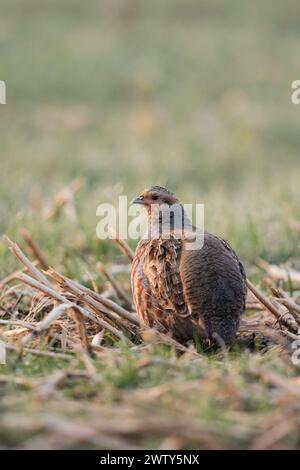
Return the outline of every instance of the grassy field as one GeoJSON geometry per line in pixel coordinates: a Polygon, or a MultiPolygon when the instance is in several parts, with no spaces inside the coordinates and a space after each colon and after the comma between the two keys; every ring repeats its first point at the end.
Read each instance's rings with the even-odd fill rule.
{"type": "MultiPolygon", "coordinates": [[[[300,221],[299,148],[300,108],[291,104],[291,82],[299,78],[299,52],[298,1],[269,0],[249,2],[210,0],[102,0],[50,0],[0,0],[0,77],[7,85],[7,105],[0,105],[0,232],[21,243],[20,229],[26,227],[41,247],[50,264],[70,277],[88,284],[87,269],[102,290],[104,282],[96,267],[97,260],[104,261],[107,266],[127,262],[112,242],[100,242],[96,237],[96,208],[100,202],[115,202],[122,193],[133,199],[148,184],[165,185],[187,203],[205,203],[206,228],[228,239],[240,255],[252,281],[261,281],[264,275],[255,265],[257,258],[300,269],[300,236],[294,225],[300,221]],[[68,206],[49,216],[66,194],[66,189],[79,177],[83,185],[68,206]]],[[[77,447],[246,448],[299,448],[299,371],[277,345],[264,353],[236,348],[226,356],[221,352],[195,358],[187,353],[179,357],[173,350],[152,345],[136,350],[121,342],[86,365],[81,358],[55,360],[28,355],[21,362],[14,353],[8,353],[8,364],[0,367],[0,447],[77,447]]],[[[1,239],[0,244],[0,280],[19,266],[1,239]]],[[[122,279],[125,290],[130,293],[129,278],[122,279]]]]}

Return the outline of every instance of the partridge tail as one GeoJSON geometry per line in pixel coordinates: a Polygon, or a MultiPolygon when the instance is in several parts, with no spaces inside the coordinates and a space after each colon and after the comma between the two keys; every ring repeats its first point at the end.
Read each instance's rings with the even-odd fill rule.
{"type": "Polygon", "coordinates": [[[221,317],[212,316],[214,317],[205,318],[204,321],[207,336],[215,345],[222,346],[230,346],[234,341],[239,324],[239,319],[232,317],[221,317]]]}

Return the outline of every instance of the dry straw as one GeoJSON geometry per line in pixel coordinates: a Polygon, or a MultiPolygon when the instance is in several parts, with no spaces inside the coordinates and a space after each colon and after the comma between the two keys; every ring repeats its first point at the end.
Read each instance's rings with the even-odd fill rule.
{"type": "MultiPolygon", "coordinates": [[[[22,354],[29,349],[38,351],[38,346],[45,337],[50,348],[55,344],[56,348],[51,350],[51,355],[62,354],[66,351],[91,355],[93,351],[98,351],[104,348],[103,343],[104,334],[126,342],[130,346],[144,342],[155,341],[170,345],[180,351],[198,355],[194,349],[188,348],[166,335],[156,332],[144,332],[137,313],[133,311],[132,303],[128,295],[121,286],[102,263],[98,263],[97,268],[113,288],[122,306],[98,292],[98,287],[92,281],[93,289],[88,288],[77,281],[68,278],[50,267],[41,249],[28,231],[23,229],[21,233],[31,254],[35,258],[32,262],[17,244],[6,238],[9,248],[22,265],[21,269],[6,277],[1,283],[2,300],[18,295],[22,297],[29,294],[21,291],[26,285],[29,289],[32,305],[29,314],[24,319],[14,318],[15,302],[14,307],[0,306],[6,317],[0,319],[0,323],[3,327],[2,337],[10,342],[10,347],[15,348],[22,354]],[[11,288],[7,288],[11,282],[19,282],[11,288]],[[42,320],[35,319],[42,312],[42,320]],[[16,342],[14,347],[12,341],[16,342]]],[[[297,333],[300,326],[300,306],[285,292],[272,285],[271,290],[272,296],[268,297],[247,279],[248,290],[253,294],[247,303],[247,308],[257,312],[250,317],[242,319],[239,337],[256,334],[266,334],[280,345],[285,344],[282,338],[298,339],[297,333]]],[[[260,260],[259,264],[266,272],[269,277],[284,280],[291,279],[283,268],[275,268],[260,260]]],[[[121,250],[131,261],[134,254],[125,241],[115,237],[115,241],[121,250]]],[[[299,273],[293,271],[291,278],[297,282],[299,273]]]]}

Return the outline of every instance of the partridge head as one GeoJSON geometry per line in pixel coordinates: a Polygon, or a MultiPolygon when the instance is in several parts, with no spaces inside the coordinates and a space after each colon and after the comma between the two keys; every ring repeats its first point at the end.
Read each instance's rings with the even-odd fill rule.
{"type": "Polygon", "coordinates": [[[183,206],[174,194],[165,188],[158,186],[152,186],[143,191],[140,196],[133,200],[133,204],[140,204],[144,206],[147,212],[148,220],[148,237],[154,238],[160,235],[165,237],[171,234],[179,234],[183,231],[187,232],[192,230],[192,226],[183,206]]]}
{"type": "Polygon", "coordinates": [[[138,197],[133,200],[133,203],[140,204],[144,205],[147,209],[147,211],[151,210],[151,206],[156,205],[172,205],[180,202],[175,195],[165,188],[158,186],[151,186],[143,191],[138,197]]]}

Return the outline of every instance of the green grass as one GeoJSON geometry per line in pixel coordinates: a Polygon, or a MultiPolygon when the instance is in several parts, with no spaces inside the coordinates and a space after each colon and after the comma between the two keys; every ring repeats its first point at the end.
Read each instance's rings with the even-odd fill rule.
{"type": "MultiPolygon", "coordinates": [[[[52,432],[62,433],[64,439],[58,443],[58,447],[106,448],[101,431],[104,420],[109,428],[118,421],[120,425],[107,432],[106,439],[111,439],[110,445],[114,446],[113,437],[126,437],[126,445],[156,447],[170,434],[185,448],[206,447],[204,442],[201,446],[201,436],[196,434],[187,436],[185,430],[180,428],[180,423],[189,423],[189,427],[200,426],[211,436],[211,445],[235,448],[251,447],[259,436],[266,433],[279,422],[290,419],[291,412],[298,413],[298,397],[285,388],[273,383],[271,373],[287,384],[296,381],[295,370],[280,359],[276,348],[264,355],[242,351],[237,354],[233,353],[225,359],[220,353],[210,357],[204,356],[198,360],[190,356],[177,357],[174,352],[158,352],[156,348],[137,353],[123,348],[123,354],[106,354],[106,360],[93,360],[96,371],[91,378],[70,377],[61,385],[44,393],[38,381],[48,382],[56,371],[63,369],[63,362],[54,365],[52,361],[30,356],[16,366],[16,357],[10,356],[6,372],[16,378],[25,376],[36,381],[30,386],[8,381],[2,391],[3,403],[1,407],[5,412],[3,417],[2,442],[7,446],[22,445],[33,446],[37,436],[45,446],[52,442],[52,432]],[[74,436],[69,440],[71,432],[60,428],[66,422],[76,425],[89,425],[93,429],[100,425],[98,435],[89,438],[74,436]],[[178,421],[178,427],[170,431],[147,431],[148,420],[162,420],[169,424],[178,421]],[[24,430],[22,434],[13,419],[17,415],[24,430]],[[49,415],[59,422],[51,426],[49,415]],[[140,433],[132,431],[132,427],[141,428],[140,433]]],[[[299,433],[285,435],[281,445],[299,447],[299,433]]],[[[75,358],[72,363],[72,370],[84,370],[75,358]]]]}
{"type": "MultiPolygon", "coordinates": [[[[298,47],[300,34],[297,22],[298,2],[294,0],[281,1],[195,0],[102,0],[73,1],[2,0],[0,8],[0,77],[7,85],[7,104],[0,107],[0,232],[20,241],[19,229],[26,226],[41,246],[49,262],[67,275],[86,283],[86,268],[101,283],[95,264],[100,259],[110,263],[125,262],[111,242],[100,242],[96,237],[96,208],[100,202],[116,202],[119,194],[126,194],[131,199],[150,183],[166,185],[186,203],[204,202],[206,228],[227,238],[242,257],[250,276],[257,280],[262,275],[252,266],[258,256],[277,263],[291,260],[299,266],[300,240],[290,223],[300,219],[299,152],[299,130],[300,108],[291,104],[291,82],[299,78],[300,57],[298,47]],[[44,209],[52,204],[58,192],[78,176],[86,182],[76,198],[77,221],[69,220],[64,211],[51,221],[44,218],[44,209]]],[[[253,371],[256,367],[273,370],[284,377],[292,373],[276,349],[264,355],[244,351],[233,353],[225,361],[218,357],[204,357],[202,362],[176,358],[174,353],[153,349],[151,357],[163,363],[139,368],[138,364],[149,352],[131,352],[125,350],[118,355],[95,363],[102,380],[101,384],[78,379],[59,390],[63,401],[69,399],[88,405],[92,399],[95,409],[73,419],[91,423],[98,403],[107,406],[107,414],[127,407],[136,416],[165,416],[209,423],[224,430],[224,446],[247,447],[254,441],[255,427],[261,432],[260,417],[279,416],[297,409],[296,399],[279,386],[275,389],[259,382],[253,371]],[[159,400],[143,392],[165,384],[168,390],[159,400]],[[250,430],[244,434],[233,431],[238,423],[250,430]],[[200,383],[183,389],[186,382],[200,383]],[[287,393],[289,405],[283,405],[287,393]]],[[[47,402],[39,401],[31,390],[24,389],[16,401],[19,385],[9,384],[0,393],[8,402],[2,409],[8,414],[15,409],[24,417],[55,413],[57,394],[47,402]]],[[[28,356],[22,363],[10,354],[9,365],[0,369],[0,373],[45,378],[65,364],[28,356]]],[[[0,279],[18,266],[8,251],[5,243],[0,240],[0,279]]],[[[162,444],[157,434],[123,441],[151,446],[162,444]]],[[[22,443],[26,436],[15,436],[13,431],[0,437],[8,446],[22,443]]],[[[282,445],[299,447],[299,436],[294,432],[282,445]]],[[[100,440],[75,444],[98,447],[100,440]]],[[[190,439],[190,447],[201,444],[190,439]]],[[[101,419],[102,407],[95,415],[101,419]]],[[[123,284],[130,289],[127,277],[123,284]]],[[[27,430],[35,435],[42,431],[27,430]]]]}
{"type": "Polygon", "coordinates": [[[299,190],[297,170],[299,166],[299,109],[290,103],[291,81],[297,78],[299,63],[297,51],[298,33],[294,23],[295,0],[286,2],[284,8],[280,1],[254,2],[244,5],[236,1],[222,2],[166,1],[163,8],[160,1],[126,2],[133,5],[131,16],[119,13],[112,6],[123,2],[69,1],[59,2],[17,1],[4,1],[1,5],[1,78],[7,82],[8,104],[0,109],[1,175],[0,231],[15,233],[19,226],[30,223],[46,247],[57,234],[68,232],[68,249],[78,234],[78,227],[44,223],[37,228],[35,214],[30,214],[29,206],[32,192],[40,190],[45,201],[51,201],[57,190],[76,177],[85,177],[86,187],[80,196],[80,221],[85,237],[94,237],[96,223],[95,208],[104,200],[115,201],[121,192],[132,197],[150,183],[168,184],[186,202],[205,202],[207,227],[231,239],[243,256],[251,261],[257,254],[282,262],[300,246],[288,225],[290,218],[299,218],[299,190]]]}

